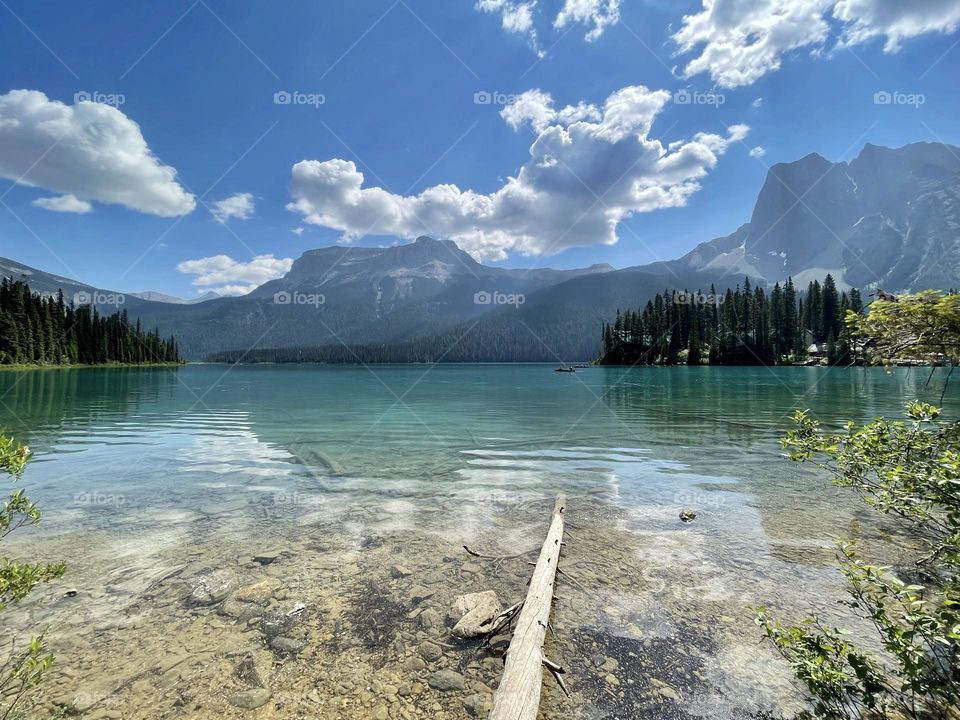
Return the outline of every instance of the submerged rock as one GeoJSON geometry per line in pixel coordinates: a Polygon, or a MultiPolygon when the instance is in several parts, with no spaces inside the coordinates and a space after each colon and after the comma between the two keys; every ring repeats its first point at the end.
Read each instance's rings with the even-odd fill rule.
{"type": "Polygon", "coordinates": [[[431,642],[423,642],[419,648],[419,653],[422,658],[428,662],[434,662],[442,657],[443,652],[440,646],[431,642]]]}
{"type": "Polygon", "coordinates": [[[270,691],[264,688],[256,688],[248,690],[237,692],[230,695],[228,699],[229,703],[234,706],[245,709],[256,709],[266,704],[271,699],[271,695],[270,691]]]}
{"type": "Polygon", "coordinates": [[[283,551],[278,549],[268,550],[256,553],[252,559],[256,562],[262,565],[267,565],[272,563],[279,559],[283,553],[283,551]]]}
{"type": "Polygon", "coordinates": [[[474,638],[487,634],[491,628],[491,623],[503,610],[495,591],[484,591],[460,596],[455,599],[451,612],[451,616],[460,617],[452,631],[454,636],[461,638],[474,638]]]}
{"type": "Polygon", "coordinates": [[[484,693],[476,693],[467,697],[464,701],[464,706],[469,715],[477,717],[486,716],[492,708],[492,696],[484,693]]]}
{"type": "Polygon", "coordinates": [[[243,656],[236,666],[234,673],[239,679],[252,688],[256,689],[265,687],[269,679],[269,673],[271,665],[268,654],[260,651],[258,655],[251,652],[243,656]]]}
{"type": "Polygon", "coordinates": [[[266,636],[272,638],[285,635],[293,628],[301,622],[305,613],[305,607],[304,603],[283,602],[269,609],[260,620],[260,630],[266,636]]]}
{"type": "Polygon", "coordinates": [[[409,598],[411,602],[418,603],[433,596],[435,592],[422,585],[417,585],[409,590],[409,598]]]}
{"type": "Polygon", "coordinates": [[[235,600],[248,603],[264,604],[268,603],[281,584],[278,580],[270,579],[266,579],[256,583],[240,588],[233,596],[235,600]]]}
{"type": "Polygon", "coordinates": [[[431,688],[444,692],[465,689],[465,679],[462,675],[451,670],[441,670],[432,674],[427,681],[431,688]]]}
{"type": "Polygon", "coordinates": [[[195,582],[189,599],[191,604],[202,606],[215,604],[224,600],[229,594],[235,584],[235,578],[225,570],[213,570],[199,576],[195,582]]]}
{"type": "Polygon", "coordinates": [[[691,522],[697,517],[697,513],[689,509],[685,509],[680,512],[679,517],[681,521],[686,522],[691,522]]]}
{"type": "Polygon", "coordinates": [[[656,678],[650,678],[650,686],[654,693],[664,700],[676,703],[681,703],[681,698],[678,692],[668,684],[656,678]]]}
{"type": "Polygon", "coordinates": [[[419,657],[412,657],[405,660],[402,665],[403,669],[407,672],[415,673],[426,669],[426,663],[419,657]]]}
{"type": "Polygon", "coordinates": [[[217,614],[239,620],[244,619],[244,615],[250,606],[246,604],[237,602],[236,600],[228,599],[221,604],[217,610],[217,614]]]}
{"type": "Polygon", "coordinates": [[[304,646],[304,642],[288,637],[279,636],[271,639],[269,644],[272,649],[282,654],[287,654],[294,655],[300,652],[304,646]]]}
{"type": "Polygon", "coordinates": [[[421,627],[428,630],[438,628],[444,623],[438,611],[428,607],[419,617],[419,623],[421,627]]]}
{"type": "Polygon", "coordinates": [[[395,579],[401,579],[409,576],[413,574],[411,570],[401,565],[395,565],[390,568],[390,572],[391,576],[395,579]]]}

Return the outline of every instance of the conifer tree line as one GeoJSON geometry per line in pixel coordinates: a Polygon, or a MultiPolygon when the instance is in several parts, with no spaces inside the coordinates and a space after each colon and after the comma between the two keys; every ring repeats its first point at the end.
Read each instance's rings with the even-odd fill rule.
{"type": "Polygon", "coordinates": [[[734,289],[718,295],[712,285],[709,293],[666,290],[636,310],[618,311],[614,322],[603,326],[601,364],[664,364],[775,365],[805,360],[810,345],[817,344],[816,353],[832,365],[853,363],[852,340],[844,319],[848,311],[864,312],[860,291],[838,292],[834,278],[828,274],[822,284],[817,280],[810,282],[805,293],[799,293],[789,277],[782,287],[778,282],[768,293],[761,287],[753,288],[748,278],[734,289]]]}
{"type": "Polygon", "coordinates": [[[143,331],[138,320],[132,325],[125,309],[111,315],[103,315],[94,307],[86,305],[74,306],[65,301],[62,290],[54,297],[32,292],[25,281],[3,278],[0,282],[0,365],[23,364],[49,365],[122,363],[127,364],[170,363],[181,362],[175,337],[161,338],[157,330],[143,331]]]}

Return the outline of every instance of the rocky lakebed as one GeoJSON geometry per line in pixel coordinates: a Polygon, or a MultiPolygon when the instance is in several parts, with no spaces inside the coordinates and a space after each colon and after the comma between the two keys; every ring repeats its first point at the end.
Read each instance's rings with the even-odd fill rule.
{"type": "MultiPolygon", "coordinates": [[[[474,609],[473,621],[522,600],[548,524],[551,498],[468,507],[459,518],[443,505],[427,510],[410,501],[356,501],[340,511],[329,508],[300,514],[294,522],[273,522],[280,515],[265,513],[249,527],[235,524],[236,507],[198,517],[169,519],[178,532],[164,541],[133,531],[126,538],[84,536],[82,553],[71,533],[57,535],[42,546],[50,557],[66,557],[71,568],[66,577],[5,615],[19,627],[41,628],[58,660],[38,700],[38,708],[93,720],[179,718],[363,718],[386,719],[486,717],[500,677],[509,633],[486,639],[471,636],[460,621],[474,609]],[[492,560],[471,556],[462,545],[488,556],[518,556],[492,560]]],[[[567,531],[546,647],[548,657],[565,667],[568,698],[547,673],[540,713],[545,718],[747,718],[794,714],[804,707],[786,668],[753,625],[752,607],[762,601],[776,605],[782,581],[745,556],[734,569],[714,561],[697,524],[711,522],[709,510],[692,523],[681,523],[674,508],[660,508],[666,529],[648,533],[629,532],[630,513],[585,495],[568,501],[567,531]]],[[[822,548],[807,551],[815,566],[828,564],[822,548]]]]}

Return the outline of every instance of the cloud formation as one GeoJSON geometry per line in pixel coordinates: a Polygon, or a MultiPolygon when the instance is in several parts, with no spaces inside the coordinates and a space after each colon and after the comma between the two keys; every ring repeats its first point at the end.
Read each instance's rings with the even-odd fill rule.
{"type": "Polygon", "coordinates": [[[210,210],[215,219],[223,225],[231,218],[235,218],[241,220],[249,219],[254,214],[255,206],[253,195],[249,193],[237,193],[224,199],[211,203],[210,210]]]}
{"type": "Polygon", "coordinates": [[[340,230],[345,241],[369,234],[411,238],[424,233],[451,239],[479,259],[502,259],[512,252],[528,255],[552,254],[568,247],[616,243],[618,223],[638,213],[684,205],[731,143],[743,139],[749,129],[741,124],[730,127],[725,134],[699,133],[689,140],[673,142],[666,146],[648,136],[654,120],[672,96],[668,91],[631,85],[609,95],[602,107],[581,104],[555,111],[552,96],[537,89],[524,94],[501,113],[514,129],[529,123],[536,136],[529,150],[529,159],[495,193],[483,194],[451,184],[437,185],[411,196],[398,195],[379,187],[364,187],[364,175],[351,160],[304,160],[293,165],[290,188],[293,199],[286,207],[302,216],[302,222],[340,230]]]}
{"type": "Polygon", "coordinates": [[[552,124],[568,125],[574,122],[585,120],[600,122],[602,115],[600,109],[594,105],[581,102],[574,106],[567,106],[558,111],[553,108],[552,95],[536,88],[518,95],[513,102],[505,107],[500,114],[512,129],[517,130],[525,123],[529,123],[533,131],[539,134],[552,124]]]}
{"type": "MultiPolygon", "coordinates": [[[[553,28],[558,31],[563,30],[571,25],[581,24],[589,28],[584,39],[589,42],[596,41],[607,29],[620,21],[620,10],[621,0],[564,0],[562,7],[552,21],[553,28]]],[[[534,16],[537,0],[478,0],[475,7],[481,12],[499,14],[501,18],[501,26],[507,32],[526,35],[534,51],[542,57],[543,53],[538,44],[534,16]]]]}
{"type": "Polygon", "coordinates": [[[177,265],[177,270],[182,273],[196,276],[192,281],[193,285],[206,289],[211,289],[221,295],[244,295],[266,282],[283,276],[292,267],[293,259],[287,258],[276,258],[271,254],[256,256],[246,263],[237,261],[225,255],[221,255],[184,261],[177,265]]]}
{"type": "Polygon", "coordinates": [[[146,213],[162,216],[179,216],[191,212],[195,206],[195,198],[176,181],[176,171],[158,160],[146,143],[137,124],[115,107],[93,102],[80,102],[72,106],[50,99],[41,91],[13,90],[0,96],[0,176],[19,183],[73,196],[80,201],[93,200],[121,205],[146,213]]]}
{"type": "Polygon", "coordinates": [[[82,200],[71,194],[52,197],[43,197],[33,200],[31,204],[38,207],[56,212],[84,214],[92,212],[93,208],[89,202],[82,200]]]}
{"type": "Polygon", "coordinates": [[[783,56],[793,50],[808,49],[814,54],[826,52],[832,23],[840,23],[842,35],[836,45],[840,47],[856,45],[878,37],[886,38],[884,52],[897,52],[903,40],[932,32],[950,33],[960,27],[960,0],[925,0],[919,3],[900,0],[703,0],[702,11],[683,17],[681,28],[672,36],[682,54],[696,53],[683,68],[684,78],[706,73],[720,86],[730,88],[751,84],[761,77],[780,68],[783,56]]]}
{"type": "Polygon", "coordinates": [[[581,23],[591,28],[585,36],[585,41],[592,42],[598,39],[608,27],[615,25],[620,21],[620,8],[621,0],[565,0],[564,5],[554,21],[554,28],[561,29],[573,23],[581,23]]]}
{"type": "Polygon", "coordinates": [[[502,28],[507,32],[525,35],[528,37],[531,47],[538,55],[542,55],[537,42],[537,35],[533,20],[533,12],[536,5],[536,0],[478,0],[475,6],[477,10],[485,13],[500,14],[502,28]]]}

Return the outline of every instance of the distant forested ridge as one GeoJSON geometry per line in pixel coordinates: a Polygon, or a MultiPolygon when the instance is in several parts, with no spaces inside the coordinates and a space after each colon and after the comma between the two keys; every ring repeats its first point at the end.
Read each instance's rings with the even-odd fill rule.
{"type": "Polygon", "coordinates": [[[65,302],[62,291],[55,296],[45,296],[31,291],[26,282],[4,278],[0,283],[0,365],[8,365],[135,364],[178,363],[180,359],[175,337],[161,338],[157,331],[144,331],[138,322],[131,324],[125,309],[108,316],[87,305],[74,306],[65,302]]]}
{"type": "Polygon", "coordinates": [[[778,282],[768,294],[761,288],[752,289],[748,278],[743,285],[718,295],[712,286],[709,293],[669,290],[657,295],[641,309],[618,311],[613,324],[604,324],[602,331],[603,349],[600,362],[604,364],[662,364],[775,365],[807,360],[812,363],[824,361],[830,364],[849,364],[852,360],[852,339],[844,321],[847,310],[862,314],[863,302],[859,291],[838,292],[834,279],[828,273],[822,285],[814,280],[801,297],[789,277],[782,288],[778,282]]]}
{"type": "Polygon", "coordinates": [[[208,362],[241,363],[323,363],[338,364],[435,363],[559,362],[558,355],[529,329],[520,325],[508,325],[473,323],[443,333],[415,338],[405,342],[374,344],[347,344],[235,350],[216,353],[205,357],[208,362]]]}

